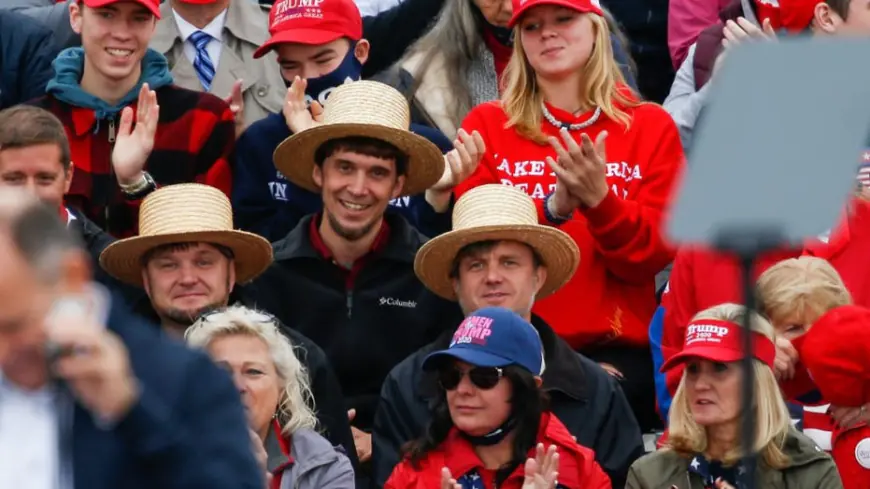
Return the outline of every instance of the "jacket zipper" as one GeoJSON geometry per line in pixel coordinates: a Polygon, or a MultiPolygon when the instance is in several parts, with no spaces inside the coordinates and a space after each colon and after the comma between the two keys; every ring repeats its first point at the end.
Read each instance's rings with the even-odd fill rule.
{"type": "MultiPolygon", "coordinates": [[[[114,175],[113,168],[111,161],[111,156],[114,144],[116,140],[115,123],[114,118],[110,118],[108,125],[108,141],[110,145],[110,156],[109,173],[110,179],[114,175]]],[[[109,229],[110,210],[110,206],[108,203],[105,208],[104,216],[105,222],[105,228],[109,229]]]]}
{"type": "Polygon", "coordinates": [[[347,315],[348,319],[351,319],[352,315],[353,299],[353,290],[352,288],[348,288],[346,294],[346,301],[347,315]]]}

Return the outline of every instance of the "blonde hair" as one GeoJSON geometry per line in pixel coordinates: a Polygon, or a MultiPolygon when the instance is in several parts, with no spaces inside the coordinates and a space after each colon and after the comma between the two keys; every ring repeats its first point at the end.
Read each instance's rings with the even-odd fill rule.
{"type": "Polygon", "coordinates": [[[809,325],[830,309],[852,303],[852,297],[837,271],[826,260],[816,257],[805,256],[783,260],[768,269],[758,278],[757,291],[762,310],[773,323],[780,323],[796,316],[798,321],[805,325],[809,325]]]}
{"type": "MultiPolygon", "coordinates": [[[[624,78],[614,58],[610,37],[611,31],[606,19],[596,14],[586,14],[593,24],[594,36],[593,47],[586,65],[582,69],[584,73],[584,86],[580,95],[584,106],[600,107],[604,115],[628,128],[631,123],[631,116],[618,106],[635,107],[643,103],[632,99],[623,91],[628,91],[624,78]]],[[[521,135],[540,144],[546,144],[546,137],[541,129],[543,115],[541,107],[544,97],[538,86],[535,73],[527,58],[522,42],[521,25],[515,26],[513,54],[504,72],[505,88],[502,99],[502,105],[508,117],[507,127],[513,127],[521,135]]]]}
{"type": "Polygon", "coordinates": [[[299,360],[289,339],[281,333],[275,319],[271,316],[239,305],[235,305],[203,316],[185,331],[185,339],[188,345],[205,350],[216,338],[238,335],[252,336],[260,339],[268,346],[271,358],[277,373],[284,386],[279,401],[277,415],[284,435],[291,435],[301,428],[315,429],[317,422],[314,409],[314,399],[310,388],[307,370],[299,360]]]}
{"type": "MultiPolygon", "coordinates": [[[[789,460],[782,449],[791,426],[790,415],[773,373],[767,365],[756,359],[753,363],[755,402],[755,440],[754,451],[760,453],[765,464],[774,469],[781,469],[789,466],[789,460]]],[[[686,373],[684,373],[669,410],[669,427],[668,448],[685,455],[705,452],[708,447],[707,431],[695,422],[692,415],[686,390],[686,373]]],[[[723,304],[700,312],[692,320],[720,320],[740,323],[745,313],[745,307],[734,304],[723,304]]],[[[772,325],[760,315],[753,313],[753,330],[773,340],[774,332],[772,325]]],[[[738,444],[726,454],[722,463],[728,465],[736,463],[742,456],[742,444],[738,444]]]]}

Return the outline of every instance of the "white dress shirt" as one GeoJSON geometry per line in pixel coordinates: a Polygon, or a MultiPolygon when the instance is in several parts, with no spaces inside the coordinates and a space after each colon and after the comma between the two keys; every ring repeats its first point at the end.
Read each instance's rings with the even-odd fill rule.
{"type": "Polygon", "coordinates": [[[206,46],[206,50],[216,71],[217,71],[221,53],[222,45],[222,34],[226,19],[227,13],[226,9],[218,15],[207,25],[203,29],[199,29],[185,20],[173,9],[173,15],[177,24],[180,36],[184,43],[183,47],[183,51],[185,55],[190,61],[192,65],[196,58],[196,49],[192,42],[188,41],[191,35],[200,30],[210,35],[212,38],[206,46]]]}
{"type": "Polygon", "coordinates": [[[0,488],[31,489],[55,489],[62,486],[68,486],[68,481],[62,481],[59,453],[59,423],[58,406],[54,392],[48,387],[35,391],[26,391],[18,388],[0,375],[0,488]]]}

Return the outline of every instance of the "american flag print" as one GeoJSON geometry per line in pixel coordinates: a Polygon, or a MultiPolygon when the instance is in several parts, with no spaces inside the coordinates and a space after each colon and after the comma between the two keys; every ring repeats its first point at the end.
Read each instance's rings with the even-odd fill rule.
{"type": "Polygon", "coordinates": [[[870,188],[870,148],[867,148],[862,154],[861,160],[858,173],[857,178],[862,187],[866,188],[870,188]]]}

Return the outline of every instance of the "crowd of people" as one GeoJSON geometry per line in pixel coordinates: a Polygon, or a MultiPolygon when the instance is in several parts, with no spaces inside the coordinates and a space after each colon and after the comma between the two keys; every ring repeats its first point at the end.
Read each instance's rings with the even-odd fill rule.
{"type": "MultiPolygon", "coordinates": [[[[694,128],[715,92],[719,68],[734,45],[800,36],[870,36],[870,8],[865,0],[670,0],[667,44],[641,32],[620,3],[603,0],[274,0],[11,0],[0,12],[0,488],[516,489],[748,489],[744,475],[758,457],[757,486],[767,488],[870,489],[870,149],[855,157],[856,184],[828,233],[764,254],[754,265],[759,311],[747,311],[741,303],[739,261],[717,250],[669,242],[661,229],[682,173],[689,170],[694,128]],[[741,403],[743,340],[751,340],[755,401],[748,413],[741,403]],[[740,428],[747,418],[755,425],[754,453],[744,453],[740,428]]],[[[657,4],[647,19],[668,17],[657,4]]]]}

